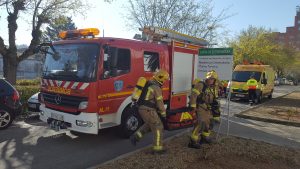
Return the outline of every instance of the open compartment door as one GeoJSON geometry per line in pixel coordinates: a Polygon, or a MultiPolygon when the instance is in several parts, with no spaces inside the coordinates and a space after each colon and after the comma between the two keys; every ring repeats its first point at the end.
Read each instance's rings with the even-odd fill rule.
{"type": "Polygon", "coordinates": [[[167,113],[168,117],[167,118],[167,129],[171,130],[183,128],[192,126],[195,118],[195,114],[188,109],[188,103],[189,99],[188,98],[190,94],[192,82],[194,78],[195,57],[197,56],[198,52],[199,46],[188,44],[182,42],[172,41],[171,73],[171,87],[170,98],[169,109],[167,113]]]}

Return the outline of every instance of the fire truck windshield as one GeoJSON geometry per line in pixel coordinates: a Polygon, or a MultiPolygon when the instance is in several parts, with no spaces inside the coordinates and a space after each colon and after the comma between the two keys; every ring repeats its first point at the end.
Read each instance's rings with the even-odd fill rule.
{"type": "Polygon", "coordinates": [[[88,82],[96,80],[97,67],[99,52],[99,45],[95,44],[62,44],[58,45],[54,45],[53,48],[49,48],[48,50],[43,68],[43,78],[52,79],[62,80],[79,81],[88,82]]]}

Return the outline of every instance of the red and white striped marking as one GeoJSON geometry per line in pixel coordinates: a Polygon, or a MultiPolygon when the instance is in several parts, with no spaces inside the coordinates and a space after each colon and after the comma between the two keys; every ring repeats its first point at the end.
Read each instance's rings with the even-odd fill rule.
{"type": "Polygon", "coordinates": [[[54,80],[48,79],[44,79],[41,81],[42,85],[43,86],[60,87],[67,89],[70,89],[77,90],[75,89],[84,90],[89,86],[90,83],[79,82],[63,81],[54,80]]]}

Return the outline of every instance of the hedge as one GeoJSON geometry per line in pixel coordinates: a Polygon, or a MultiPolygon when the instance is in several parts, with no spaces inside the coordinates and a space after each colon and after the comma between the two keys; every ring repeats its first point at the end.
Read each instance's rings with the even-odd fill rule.
{"type": "Polygon", "coordinates": [[[20,95],[20,99],[22,104],[22,110],[21,114],[26,117],[28,114],[28,106],[27,102],[30,97],[36,93],[40,91],[40,87],[39,85],[23,86],[22,85],[20,86],[16,85],[18,86],[15,86],[15,87],[18,91],[20,95]]]}
{"type": "Polygon", "coordinates": [[[16,85],[19,86],[33,86],[40,85],[40,79],[34,79],[30,80],[26,79],[21,79],[23,80],[17,80],[16,85]]]}
{"type": "Polygon", "coordinates": [[[20,95],[21,101],[22,103],[26,103],[29,98],[36,93],[39,92],[40,88],[40,86],[39,85],[29,86],[17,86],[19,85],[15,86],[15,87],[18,91],[20,95]]]}

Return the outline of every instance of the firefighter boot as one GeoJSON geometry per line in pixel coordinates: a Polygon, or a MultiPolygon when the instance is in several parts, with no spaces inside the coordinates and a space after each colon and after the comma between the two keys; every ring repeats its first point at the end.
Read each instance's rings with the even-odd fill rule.
{"type": "Polygon", "coordinates": [[[137,132],[136,133],[131,135],[130,137],[130,141],[132,145],[136,146],[137,142],[141,139],[142,136],[140,132],[139,131],[137,132]]]}
{"type": "Polygon", "coordinates": [[[200,149],[201,148],[201,144],[193,141],[194,140],[190,140],[190,141],[188,145],[189,148],[200,149]]]}
{"type": "Polygon", "coordinates": [[[131,135],[130,137],[130,141],[132,145],[136,146],[136,145],[138,141],[137,137],[135,135],[131,135]]]}
{"type": "Polygon", "coordinates": [[[200,144],[212,144],[216,142],[215,138],[214,138],[210,136],[210,132],[202,132],[202,136],[200,140],[200,144]]]}
{"type": "Polygon", "coordinates": [[[207,137],[201,137],[200,142],[200,144],[212,144],[216,143],[216,142],[215,138],[213,138],[209,136],[207,137]]]}

